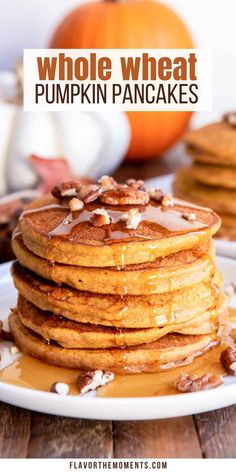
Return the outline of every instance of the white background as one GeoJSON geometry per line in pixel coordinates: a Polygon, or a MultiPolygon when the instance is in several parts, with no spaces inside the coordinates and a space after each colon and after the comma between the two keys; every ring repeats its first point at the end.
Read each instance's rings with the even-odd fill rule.
{"type": "MultiPolygon", "coordinates": [[[[214,52],[214,68],[213,72],[214,82],[214,115],[220,115],[224,110],[236,108],[236,0],[163,0],[164,3],[172,7],[179,12],[188,25],[199,48],[211,48],[214,52]]],[[[78,0],[0,0],[0,69],[12,67],[14,63],[22,54],[22,48],[46,47],[52,30],[62,16],[72,8],[82,2],[78,0]]]]}

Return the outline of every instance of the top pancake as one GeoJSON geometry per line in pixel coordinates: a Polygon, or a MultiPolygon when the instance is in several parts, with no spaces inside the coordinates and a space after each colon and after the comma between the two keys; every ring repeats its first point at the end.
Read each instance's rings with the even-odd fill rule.
{"type": "Polygon", "coordinates": [[[190,153],[195,160],[204,162],[213,163],[220,165],[230,164],[236,166],[236,127],[230,126],[227,122],[223,121],[221,122],[213,123],[193,131],[186,135],[185,142],[189,145],[190,153]]]}
{"type": "Polygon", "coordinates": [[[176,200],[173,207],[165,207],[152,200],[146,205],[109,206],[101,203],[99,199],[91,204],[86,204],[82,210],[71,214],[68,205],[68,200],[59,200],[51,196],[47,196],[39,199],[28,207],[27,211],[23,213],[20,222],[20,229],[25,246],[36,255],[48,260],[65,264],[89,267],[110,267],[115,266],[122,267],[129,264],[136,264],[153,261],[158,257],[168,255],[186,249],[198,246],[216,232],[220,226],[220,218],[212,211],[208,209],[194,206],[183,201],[176,200]],[[127,229],[123,222],[119,220],[120,216],[132,208],[137,208],[142,215],[142,220],[137,229],[127,229]],[[112,223],[106,226],[96,227],[92,225],[90,220],[92,211],[99,208],[105,208],[112,219],[112,223]],[[183,218],[183,214],[192,212],[196,213],[196,221],[189,221],[183,218]]]}

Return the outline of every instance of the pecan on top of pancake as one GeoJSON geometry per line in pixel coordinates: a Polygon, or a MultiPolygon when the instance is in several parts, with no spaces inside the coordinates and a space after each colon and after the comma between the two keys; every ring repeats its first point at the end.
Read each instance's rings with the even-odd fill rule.
{"type": "Polygon", "coordinates": [[[62,183],[56,186],[52,190],[52,195],[55,197],[60,199],[76,197],[85,203],[91,203],[99,198],[101,202],[110,205],[144,205],[148,204],[150,198],[142,180],[129,179],[123,184],[118,184],[112,177],[104,175],[96,184],[83,185],[79,182],[74,180],[62,183]]]}

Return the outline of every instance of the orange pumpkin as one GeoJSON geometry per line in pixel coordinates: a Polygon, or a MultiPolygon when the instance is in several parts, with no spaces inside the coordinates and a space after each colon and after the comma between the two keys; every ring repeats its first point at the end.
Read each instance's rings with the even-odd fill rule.
{"type": "MultiPolygon", "coordinates": [[[[50,42],[50,47],[55,48],[187,48],[193,48],[192,39],[183,21],[168,7],[158,2],[150,0],[124,0],[120,1],[106,0],[101,2],[90,3],[79,6],[66,16],[57,28],[50,42]]],[[[139,159],[155,157],[159,155],[174,143],[183,133],[191,116],[191,112],[128,112],[132,133],[131,143],[127,159],[139,159]]]]}

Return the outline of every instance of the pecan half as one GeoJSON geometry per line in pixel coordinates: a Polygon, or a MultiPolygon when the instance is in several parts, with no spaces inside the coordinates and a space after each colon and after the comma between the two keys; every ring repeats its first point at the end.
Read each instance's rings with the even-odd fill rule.
{"type": "Polygon", "coordinates": [[[215,375],[207,373],[199,377],[195,375],[189,376],[185,374],[180,374],[180,375],[176,383],[176,388],[181,392],[194,392],[211,389],[220,386],[223,382],[222,377],[218,375],[215,375]]]}
{"type": "Polygon", "coordinates": [[[103,386],[110,382],[114,380],[115,377],[113,373],[100,370],[96,370],[94,371],[82,372],[78,377],[77,381],[77,385],[79,389],[81,394],[84,394],[90,391],[94,391],[95,390],[99,387],[103,386]]]}
{"type": "Polygon", "coordinates": [[[54,197],[59,199],[69,197],[74,197],[78,196],[78,194],[82,187],[81,183],[75,180],[71,180],[71,181],[64,182],[54,187],[51,192],[54,197]]]}
{"type": "Polygon", "coordinates": [[[91,222],[93,226],[100,227],[105,225],[109,225],[111,222],[111,218],[106,210],[101,208],[101,209],[99,208],[93,211],[92,210],[91,222]]]}
{"type": "Polygon", "coordinates": [[[236,375],[236,356],[235,351],[232,347],[228,347],[223,351],[222,352],[220,358],[221,363],[227,373],[232,375],[236,375]]]}
{"type": "Polygon", "coordinates": [[[231,111],[233,112],[226,113],[223,117],[223,121],[227,122],[227,123],[233,127],[236,127],[236,111],[231,111]]]}
{"type": "Polygon", "coordinates": [[[123,187],[116,190],[109,190],[105,192],[101,195],[100,200],[104,203],[108,205],[146,205],[149,201],[149,196],[147,192],[143,190],[139,190],[127,187],[123,187]]]}
{"type": "Polygon", "coordinates": [[[142,215],[141,214],[138,210],[137,208],[132,208],[127,212],[121,215],[120,220],[120,221],[124,222],[127,229],[137,229],[138,226],[142,219],[142,215]]]}

